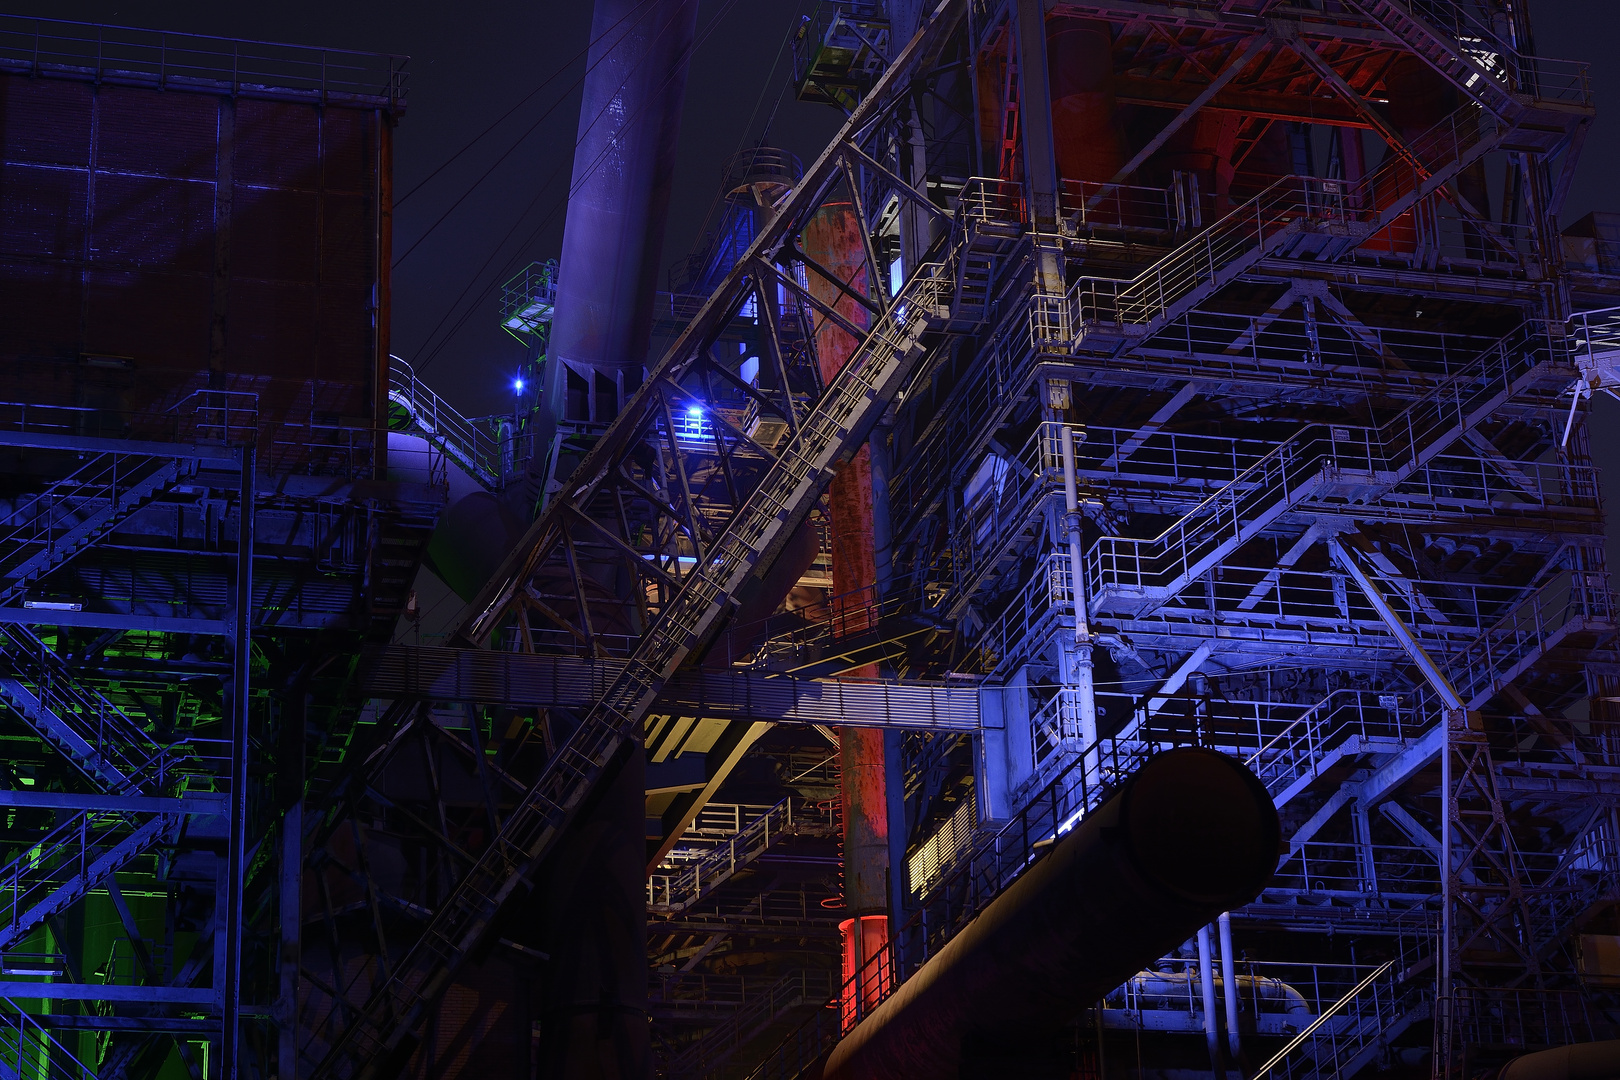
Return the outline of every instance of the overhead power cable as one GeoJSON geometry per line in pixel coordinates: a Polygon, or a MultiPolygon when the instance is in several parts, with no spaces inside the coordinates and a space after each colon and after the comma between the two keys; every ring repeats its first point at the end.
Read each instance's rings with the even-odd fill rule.
{"type": "MultiPolygon", "coordinates": [[[[589,41],[586,46],[555,68],[554,72],[489,125],[441,163],[426,176],[394,200],[394,206],[398,207],[424,187],[548,86],[572,67],[574,63],[588,54],[591,45],[589,41]]],[[[653,0],[640,0],[637,6],[626,13],[604,33],[609,33],[653,0]]],[[[584,78],[583,73],[547,111],[548,115],[584,78]]],[[[588,65],[586,69],[587,74],[594,65],[588,65]]]]}

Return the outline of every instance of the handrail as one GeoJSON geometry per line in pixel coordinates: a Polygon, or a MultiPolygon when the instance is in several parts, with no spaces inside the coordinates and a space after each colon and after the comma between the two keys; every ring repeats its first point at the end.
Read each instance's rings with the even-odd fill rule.
{"type": "Polygon", "coordinates": [[[429,441],[434,442],[488,488],[499,489],[508,471],[503,460],[501,444],[495,437],[451,406],[416,375],[411,365],[399,357],[390,355],[388,399],[402,407],[410,421],[429,441]]]}
{"type": "Polygon", "coordinates": [[[1247,522],[1272,507],[1279,493],[1298,492],[1327,465],[1375,480],[1399,480],[1401,473],[1419,467],[1461,435],[1476,412],[1542,362],[1533,344],[1534,327],[1524,327],[1498,342],[1466,368],[1437,385],[1427,394],[1375,428],[1322,423],[1308,425],[1211,494],[1156,536],[1149,538],[1102,536],[1085,555],[1089,594],[1099,599],[1104,588],[1129,579],[1140,588],[1152,578],[1171,581],[1208,555],[1205,549],[1241,532],[1247,522]],[[1145,561],[1162,559],[1174,552],[1179,559],[1169,567],[1147,569],[1145,561]]]}
{"type": "Polygon", "coordinates": [[[1257,1079],[1266,1075],[1296,1049],[1306,1041],[1323,1025],[1395,964],[1397,960],[1393,959],[1385,962],[1359,982],[1329,1009],[1325,1011],[1261,1066],[1254,1075],[1257,1079]]]}
{"type": "Polygon", "coordinates": [[[793,797],[788,795],[725,841],[715,845],[706,853],[673,873],[651,875],[647,882],[647,907],[660,912],[678,912],[689,908],[726,880],[759,857],[772,843],[794,827],[793,797]]]}
{"type": "Polygon", "coordinates": [[[218,36],[0,14],[0,67],[20,67],[32,74],[44,72],[149,80],[160,86],[227,86],[234,92],[273,95],[275,91],[325,101],[334,97],[384,101],[397,108],[405,105],[408,56],[230,38],[218,36]]]}

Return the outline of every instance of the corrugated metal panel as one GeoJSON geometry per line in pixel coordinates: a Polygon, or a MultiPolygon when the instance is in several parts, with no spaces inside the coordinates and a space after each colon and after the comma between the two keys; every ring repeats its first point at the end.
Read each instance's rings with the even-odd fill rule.
{"type": "Polygon", "coordinates": [[[80,259],[84,250],[84,225],[87,214],[88,172],[6,163],[0,183],[0,250],[10,254],[62,259],[80,259]]]}
{"type": "Polygon", "coordinates": [[[0,80],[0,137],[3,141],[6,161],[88,168],[92,122],[92,88],[87,84],[56,80],[39,80],[8,76],[0,80]]]}
{"type": "MultiPolygon", "coordinates": [[[[57,80],[36,80],[0,73],[0,292],[0,381],[35,403],[100,407],[112,422],[161,411],[202,385],[260,393],[266,445],[277,444],[275,468],[298,465],[297,445],[366,443],[330,426],[373,416],[376,378],[375,303],[378,118],[370,109],[242,99],[225,109],[218,94],[57,80]],[[233,187],[228,202],[217,198],[221,123],[231,125],[233,187]],[[132,367],[120,370],[76,364],[85,353],[129,357],[132,367]],[[211,354],[221,371],[209,373],[214,320],[224,309],[224,352],[211,354]],[[325,424],[328,431],[299,440],[271,436],[283,425],[313,431],[325,424]],[[227,250],[215,240],[221,220],[231,231],[227,250]],[[221,249],[231,252],[222,276],[216,264],[221,249]],[[71,362],[59,370],[45,360],[71,362]]],[[[365,455],[344,451],[346,465],[364,467],[365,455]]]]}
{"type": "Polygon", "coordinates": [[[219,97],[102,85],[97,91],[96,168],[100,170],[210,181],[217,177],[217,148],[220,116],[219,97]]]}
{"type": "Polygon", "coordinates": [[[298,188],[314,191],[320,189],[319,115],[316,109],[306,105],[245,99],[237,101],[234,134],[233,178],[237,184],[288,189],[298,188]]]}
{"type": "MultiPolygon", "coordinates": [[[[139,370],[151,376],[163,371],[191,371],[207,368],[212,285],[206,276],[149,271],[143,272],[92,271],[88,276],[87,318],[82,347],[84,352],[131,357],[139,370]]],[[[161,380],[148,384],[155,392],[154,408],[134,411],[155,411],[172,401],[162,390],[171,383],[161,380]]]]}
{"type": "Polygon", "coordinates": [[[356,110],[334,110],[326,111],[323,129],[324,187],[327,192],[345,192],[369,196],[375,191],[376,172],[372,133],[377,118],[373,114],[356,110]]]}
{"type": "Polygon", "coordinates": [[[96,174],[95,202],[89,256],[99,264],[211,275],[214,263],[214,206],[216,185],[208,182],[101,173],[96,174]]]}
{"type": "Polygon", "coordinates": [[[0,358],[20,358],[22,363],[7,366],[9,388],[3,397],[13,400],[25,390],[45,396],[20,398],[29,401],[59,401],[61,390],[71,391],[71,385],[60,385],[50,372],[40,372],[40,358],[73,357],[78,337],[81,289],[78,275],[73,268],[0,258],[0,289],[7,299],[0,307],[0,358]]]}
{"type": "MultiPolygon", "coordinates": [[[[316,279],[320,222],[320,199],[314,192],[243,186],[239,182],[233,192],[231,265],[233,277],[304,283],[313,283],[316,279]]],[[[319,164],[311,161],[304,164],[313,172],[319,164]]]]}

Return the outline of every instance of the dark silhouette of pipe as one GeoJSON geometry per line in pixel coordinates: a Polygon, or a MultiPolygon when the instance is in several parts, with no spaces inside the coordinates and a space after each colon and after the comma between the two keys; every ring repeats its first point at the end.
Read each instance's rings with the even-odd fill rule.
{"type": "Polygon", "coordinates": [[[1154,756],[1099,808],[1091,813],[835,1047],[824,1069],[824,1080],[956,1080],[969,1054],[978,1067],[992,1067],[998,1055],[1014,1058],[1122,982],[1226,911],[1255,898],[1274,872],[1281,835],[1276,811],[1264,787],[1239,761],[1214,751],[1185,747],[1154,756]]]}

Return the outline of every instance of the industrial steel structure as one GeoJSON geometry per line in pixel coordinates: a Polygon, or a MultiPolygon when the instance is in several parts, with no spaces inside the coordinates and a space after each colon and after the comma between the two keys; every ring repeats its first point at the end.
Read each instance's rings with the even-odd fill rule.
{"type": "Polygon", "coordinates": [[[526,347],[522,407],[503,418],[464,418],[388,349],[389,143],[404,102],[401,60],[17,19],[0,21],[3,187],[0,440],[9,465],[0,578],[0,731],[7,739],[0,1074],[32,1077],[837,1077],[1477,1077],[1554,1046],[1607,1060],[1620,1020],[1620,653],[1586,413],[1620,371],[1620,217],[1560,218],[1595,107],[1585,67],[1536,55],[1525,0],[853,0],[818,3],[793,36],[797,97],[847,117],[814,161],[758,146],[723,164],[720,222],[660,293],[655,274],[696,3],[598,0],[565,250],[505,284],[498,321],[526,347]]]}

